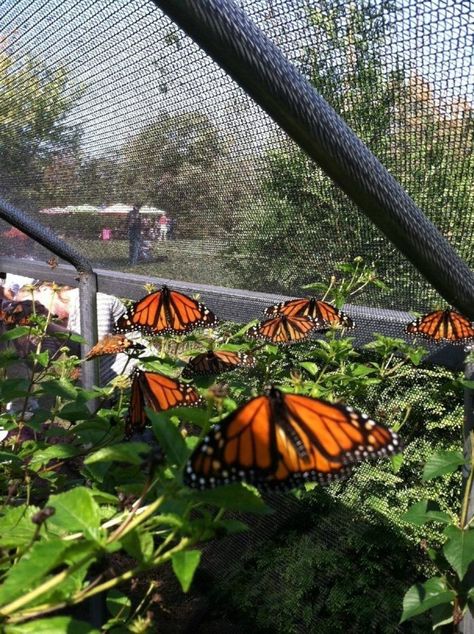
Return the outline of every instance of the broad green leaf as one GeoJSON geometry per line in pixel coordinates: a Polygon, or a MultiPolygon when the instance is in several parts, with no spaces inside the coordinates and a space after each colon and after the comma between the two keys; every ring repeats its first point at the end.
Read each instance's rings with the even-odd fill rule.
{"type": "Polygon", "coordinates": [[[24,546],[30,543],[36,530],[36,526],[31,519],[33,515],[39,511],[39,507],[22,505],[17,507],[11,507],[5,510],[4,514],[0,519],[0,546],[7,548],[14,548],[24,546]]]}
{"type": "Polygon", "coordinates": [[[188,455],[188,451],[183,437],[176,427],[170,422],[168,418],[161,413],[153,412],[147,408],[145,408],[152,423],[153,431],[165,453],[169,463],[178,465],[179,466],[183,465],[186,460],[188,455]]]}
{"type": "Polygon", "coordinates": [[[140,563],[148,561],[151,557],[154,551],[154,541],[152,536],[149,532],[145,532],[135,529],[120,540],[125,551],[140,563]]]}
{"type": "Polygon", "coordinates": [[[67,459],[75,456],[81,453],[81,449],[72,445],[58,444],[56,445],[51,445],[45,449],[36,451],[31,458],[30,466],[33,470],[37,470],[42,466],[47,464],[54,459],[67,459]]]}
{"type": "Polygon", "coordinates": [[[189,407],[178,407],[180,408],[175,408],[162,413],[165,416],[169,418],[173,417],[177,417],[178,419],[183,420],[194,423],[202,427],[207,424],[208,420],[208,413],[204,410],[199,408],[189,407]]]}
{"type": "Polygon", "coordinates": [[[100,449],[87,457],[84,461],[85,464],[91,464],[101,462],[122,462],[137,465],[141,465],[143,462],[145,457],[150,451],[150,446],[145,443],[139,442],[130,442],[128,443],[121,443],[100,449]]]}
{"type": "Polygon", "coordinates": [[[0,383],[0,397],[3,401],[7,401],[12,400],[15,398],[20,398],[24,397],[28,395],[29,383],[26,379],[3,379],[0,383]]]}
{"type": "Polygon", "coordinates": [[[93,628],[90,624],[83,621],[76,620],[71,617],[64,616],[40,619],[21,624],[5,626],[5,634],[100,634],[99,630],[93,628]]]}
{"type": "Polygon", "coordinates": [[[131,600],[124,594],[117,590],[113,589],[108,592],[107,596],[106,601],[107,608],[109,612],[113,617],[117,617],[119,614],[121,619],[126,619],[130,613],[131,605],[131,600]]]}
{"type": "Polygon", "coordinates": [[[444,474],[454,472],[457,468],[465,463],[465,459],[460,451],[439,451],[430,456],[425,465],[423,472],[423,480],[427,480],[432,479],[444,474]]]}
{"type": "Polygon", "coordinates": [[[5,332],[0,335],[0,342],[12,341],[19,338],[29,334],[31,329],[27,326],[18,326],[11,330],[5,332]]]}
{"type": "Polygon", "coordinates": [[[45,351],[37,353],[36,352],[33,356],[34,362],[43,367],[47,367],[49,363],[50,359],[49,351],[45,349],[45,351]]]}
{"type": "Polygon", "coordinates": [[[402,514],[401,519],[409,523],[420,526],[429,521],[437,521],[445,523],[451,523],[452,521],[451,517],[446,513],[441,511],[438,504],[436,502],[429,500],[422,500],[414,505],[406,512],[402,514]]]}
{"type": "Polygon", "coordinates": [[[441,632],[442,626],[449,624],[453,622],[453,608],[450,603],[446,603],[434,607],[431,611],[431,616],[433,627],[433,632],[441,632]]]}
{"type": "Polygon", "coordinates": [[[184,592],[188,591],[191,585],[193,577],[201,558],[201,551],[195,550],[191,550],[187,551],[182,551],[172,554],[172,567],[175,574],[179,581],[184,592]]]}
{"type": "Polygon", "coordinates": [[[41,382],[40,387],[42,391],[46,393],[54,396],[58,396],[64,399],[72,400],[76,398],[78,391],[71,382],[66,379],[62,378],[62,379],[46,381],[41,382]]]}
{"type": "Polygon", "coordinates": [[[392,469],[394,473],[398,473],[404,461],[404,457],[403,453],[400,453],[389,457],[392,467],[392,469]]]}
{"type": "Polygon", "coordinates": [[[300,366],[308,372],[312,376],[316,376],[317,372],[318,373],[319,369],[316,363],[307,361],[303,361],[305,362],[300,362],[300,366]]]}
{"type": "Polygon", "coordinates": [[[73,489],[57,495],[50,496],[47,505],[55,508],[55,514],[47,521],[67,532],[83,531],[86,536],[91,536],[93,540],[97,540],[100,518],[99,508],[90,490],[84,487],[77,487],[73,489]]]}
{"type": "Polygon", "coordinates": [[[272,511],[264,502],[257,491],[239,483],[236,483],[218,487],[214,489],[199,491],[194,491],[191,495],[195,500],[229,510],[257,513],[271,513],[272,511]]]}
{"type": "Polygon", "coordinates": [[[447,542],[443,545],[443,552],[447,560],[455,570],[462,581],[469,566],[474,560],[474,529],[467,529],[463,530],[455,526],[449,526],[445,528],[444,533],[448,538],[447,542]]]}
{"type": "Polygon", "coordinates": [[[16,463],[20,464],[22,463],[22,459],[17,455],[16,454],[9,451],[4,450],[0,450],[0,464],[3,463],[16,463]]]}
{"type": "Polygon", "coordinates": [[[28,591],[33,588],[47,576],[49,572],[62,563],[64,553],[70,544],[66,543],[59,539],[48,541],[35,542],[29,551],[11,568],[4,583],[0,588],[0,604],[4,604],[14,600],[28,591]]]}
{"type": "Polygon", "coordinates": [[[248,525],[238,520],[234,519],[225,519],[219,521],[218,526],[224,528],[228,534],[233,534],[243,532],[249,530],[248,525]]]}
{"type": "Polygon", "coordinates": [[[67,403],[63,406],[58,414],[60,418],[72,422],[80,421],[85,420],[89,420],[91,416],[90,410],[88,408],[85,402],[77,401],[67,403]]]}
{"type": "Polygon", "coordinates": [[[403,602],[403,611],[400,624],[411,618],[444,603],[450,603],[455,599],[456,594],[453,590],[449,590],[444,579],[438,577],[434,577],[421,584],[416,584],[411,587],[405,595],[403,602]]]}

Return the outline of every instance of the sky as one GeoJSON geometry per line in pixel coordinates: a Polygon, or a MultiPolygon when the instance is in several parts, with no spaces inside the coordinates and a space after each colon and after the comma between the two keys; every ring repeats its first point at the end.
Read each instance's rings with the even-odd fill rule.
{"type": "MultiPolygon", "coordinates": [[[[278,135],[276,126],[244,92],[149,0],[0,0],[0,33],[8,36],[10,49],[24,61],[31,55],[52,67],[66,66],[70,73],[70,92],[82,91],[82,96],[68,121],[83,126],[83,153],[95,156],[114,151],[154,118],[160,110],[175,113],[197,110],[207,113],[223,132],[236,153],[257,154],[278,135]]],[[[431,83],[441,100],[460,96],[472,101],[474,97],[474,3],[470,0],[398,0],[398,10],[390,19],[390,44],[386,52],[386,72],[401,62],[407,72],[420,74],[431,83]]],[[[296,64],[302,52],[313,41],[307,27],[306,10],[322,7],[321,0],[240,0],[239,4],[296,64]]]]}

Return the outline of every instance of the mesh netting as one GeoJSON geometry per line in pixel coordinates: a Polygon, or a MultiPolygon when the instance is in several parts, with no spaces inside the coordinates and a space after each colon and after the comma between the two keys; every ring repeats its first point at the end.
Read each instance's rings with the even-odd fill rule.
{"type": "MultiPolygon", "coordinates": [[[[100,267],[204,284],[295,295],[309,282],[327,282],[338,264],[361,256],[375,267],[391,290],[370,286],[355,299],[370,315],[376,307],[425,310],[441,300],[407,261],[305,154],[279,130],[275,123],[206,55],[150,1],[0,0],[0,194],[57,232],[100,267]],[[140,262],[130,263],[128,214],[133,205],[141,205],[143,245],[140,262]],[[169,220],[163,230],[164,211],[169,220]]],[[[241,0],[240,5],[319,91],[398,180],[469,265],[473,265],[473,104],[474,82],[472,37],[473,3],[438,0],[354,0],[241,0]]],[[[396,549],[385,552],[382,543],[370,563],[385,555],[392,576],[399,564],[398,547],[416,561],[417,532],[404,543],[397,518],[415,499],[404,498],[399,485],[407,474],[361,467],[353,484],[332,493],[329,518],[299,532],[293,540],[301,546],[300,535],[321,550],[331,549],[350,559],[360,557],[370,527],[390,520],[396,549]],[[380,480],[380,491],[371,500],[359,499],[365,484],[380,480]]],[[[384,395],[391,406],[418,408],[418,416],[436,436],[435,446],[452,447],[458,442],[462,420],[461,390],[445,391],[455,376],[442,369],[441,374],[412,374],[384,395]],[[427,391],[433,381],[452,401],[427,411],[427,391]]],[[[244,550],[251,552],[247,562],[270,585],[289,581],[281,569],[275,570],[255,551],[297,511],[287,502],[273,501],[281,521],[262,523],[263,528],[209,554],[208,568],[220,579],[238,579],[237,566],[244,550]]],[[[2,224],[6,254],[46,260],[46,252],[2,224]]],[[[392,619],[401,594],[394,591],[395,608],[381,604],[372,632],[396,632],[392,619]]],[[[295,631],[323,631],[324,609],[294,619],[295,631]]],[[[421,465],[428,452],[421,430],[412,431],[411,464],[421,465]]],[[[359,406],[388,421],[394,410],[383,413],[385,400],[379,398],[359,406]]],[[[305,606],[338,601],[337,588],[333,597],[300,595],[305,606]]],[[[409,569],[402,582],[405,590],[418,574],[409,569]]],[[[349,609],[364,610],[367,601],[363,597],[349,609]]],[[[297,555],[281,548],[282,561],[297,555]]],[[[313,502],[298,501],[309,515],[313,502]]],[[[314,564],[315,570],[325,562],[321,556],[314,564]]],[[[377,570],[378,584],[383,584],[383,572],[377,570]]],[[[458,480],[453,485],[453,500],[458,493],[458,480]]],[[[398,325],[385,331],[396,336],[398,325]]]]}
{"type": "MultiPolygon", "coordinates": [[[[1,140],[1,190],[9,200],[38,216],[103,267],[141,272],[145,267],[128,263],[126,212],[135,203],[143,204],[150,244],[146,271],[172,278],[234,287],[297,294],[304,283],[329,279],[336,261],[347,261],[358,255],[376,263],[380,272],[393,286],[392,293],[369,291],[359,303],[404,308],[423,308],[437,297],[389,243],[354,206],[223,71],[150,2],[109,2],[59,3],[3,2],[2,59],[7,107],[1,140]],[[165,210],[171,220],[166,241],[159,244],[159,216],[146,209],[165,210]]],[[[422,2],[398,4],[384,0],[367,3],[246,1],[241,4],[262,30],[273,39],[388,168],[467,261],[471,263],[472,167],[472,48],[469,42],[470,3],[422,2]]]]}

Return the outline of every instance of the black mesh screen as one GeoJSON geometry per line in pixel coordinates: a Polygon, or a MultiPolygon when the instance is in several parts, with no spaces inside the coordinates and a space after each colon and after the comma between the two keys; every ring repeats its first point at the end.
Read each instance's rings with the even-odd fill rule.
{"type": "MultiPolygon", "coordinates": [[[[408,309],[425,307],[436,299],[413,269],[314,164],[296,147],[232,80],[150,2],[108,2],[47,2],[3,2],[1,59],[6,107],[1,136],[1,193],[40,218],[103,267],[145,272],[145,265],[129,266],[125,215],[134,203],[140,203],[151,234],[146,272],[188,281],[295,294],[303,284],[328,279],[336,263],[360,255],[373,262],[392,287],[391,293],[367,292],[358,302],[408,309]],[[148,212],[165,209],[172,222],[168,240],[159,244],[159,213],[148,212]]],[[[470,3],[426,2],[259,2],[248,0],[240,4],[263,30],[270,36],[366,143],[465,258],[471,261],[472,165],[472,47],[469,39],[470,3]]]]}
{"type": "MultiPolygon", "coordinates": [[[[57,232],[101,268],[231,288],[297,295],[305,284],[328,281],[338,263],[349,262],[359,255],[375,267],[390,290],[369,286],[350,303],[360,303],[362,335],[378,330],[395,336],[401,334],[401,319],[371,328],[377,308],[395,308],[401,311],[431,308],[441,300],[407,261],[305,154],[279,130],[275,123],[207,56],[149,0],[101,0],[0,0],[0,194],[57,232]],[[133,205],[141,205],[143,244],[140,262],[129,263],[128,214],[133,205]],[[164,232],[161,227],[164,211],[170,220],[164,232]]],[[[472,31],[474,3],[442,0],[241,0],[239,4],[313,84],[397,179],[467,262],[473,265],[473,107],[474,81],[472,31]]],[[[373,526],[390,520],[395,537],[413,554],[421,536],[415,532],[405,541],[397,518],[415,499],[403,495],[403,476],[361,466],[352,485],[333,494],[329,518],[302,531],[318,549],[334,548],[349,558],[359,557],[359,537],[373,526]],[[380,497],[364,499],[364,483],[380,478],[380,497]]],[[[454,377],[445,369],[438,376],[412,374],[385,393],[387,403],[414,408],[436,438],[435,446],[452,448],[460,438],[462,393],[459,384],[437,411],[423,410],[425,397],[433,381],[442,392],[454,377]]],[[[250,564],[275,584],[286,580],[282,572],[269,569],[251,551],[297,513],[293,505],[276,503],[280,520],[235,543],[210,554],[207,566],[216,577],[238,579],[234,569],[246,549],[250,564]]],[[[6,254],[47,260],[47,253],[3,223],[0,229],[6,254]]],[[[295,618],[295,631],[339,631],[323,624],[323,609],[295,618]]],[[[382,605],[372,632],[397,632],[393,618],[403,590],[397,589],[394,609],[382,605]]],[[[419,429],[407,434],[413,442],[409,464],[421,466],[428,452],[419,429]]],[[[394,411],[383,412],[384,399],[358,405],[389,420],[394,411]]],[[[418,574],[409,569],[400,587],[407,588],[418,574]]],[[[453,499],[459,494],[459,481],[452,483],[453,499]]],[[[386,552],[389,560],[397,562],[397,551],[386,552]]],[[[382,544],[373,561],[383,554],[382,544]]]]}

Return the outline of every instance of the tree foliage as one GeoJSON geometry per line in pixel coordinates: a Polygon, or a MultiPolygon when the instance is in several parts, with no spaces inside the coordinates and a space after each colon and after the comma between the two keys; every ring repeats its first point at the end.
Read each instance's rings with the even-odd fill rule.
{"type": "Polygon", "coordinates": [[[79,92],[69,92],[68,87],[68,74],[66,68],[62,67],[51,69],[41,62],[32,59],[21,65],[17,63],[14,53],[8,52],[5,40],[3,47],[0,42],[0,189],[13,200],[37,199],[45,182],[55,183],[56,179],[54,173],[62,162],[69,170],[78,146],[79,136],[79,129],[69,124],[66,118],[79,96],[79,92]]]}

